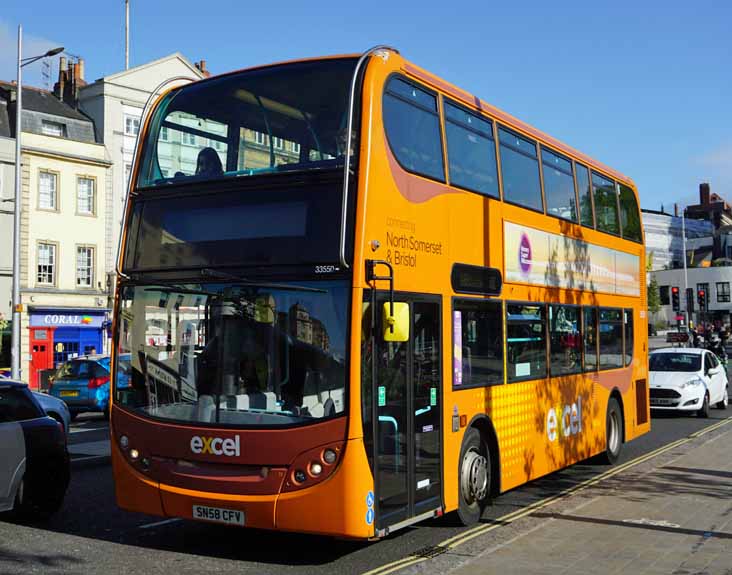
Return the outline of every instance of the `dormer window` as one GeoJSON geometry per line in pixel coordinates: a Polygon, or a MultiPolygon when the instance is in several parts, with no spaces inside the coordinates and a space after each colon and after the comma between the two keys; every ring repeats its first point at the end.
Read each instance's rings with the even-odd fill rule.
{"type": "Polygon", "coordinates": [[[66,126],[62,123],[44,120],[42,120],[41,130],[42,134],[51,136],[60,137],[66,137],[66,126]]]}

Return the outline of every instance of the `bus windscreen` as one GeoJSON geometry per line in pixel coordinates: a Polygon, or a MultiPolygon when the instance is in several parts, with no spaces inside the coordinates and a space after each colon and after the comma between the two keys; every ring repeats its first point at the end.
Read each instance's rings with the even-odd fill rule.
{"type": "Polygon", "coordinates": [[[164,97],[154,113],[144,144],[142,166],[137,179],[137,187],[151,187],[205,180],[280,172],[334,168],[343,165],[344,146],[350,85],[356,62],[352,57],[274,66],[231,74],[181,87],[164,97]]]}

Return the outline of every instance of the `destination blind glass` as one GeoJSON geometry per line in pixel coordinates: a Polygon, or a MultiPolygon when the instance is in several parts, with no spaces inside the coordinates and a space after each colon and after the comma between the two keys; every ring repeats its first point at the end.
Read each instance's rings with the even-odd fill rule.
{"type": "Polygon", "coordinates": [[[342,194],[339,184],[329,183],[277,190],[269,189],[220,193],[174,198],[141,198],[137,200],[124,269],[130,271],[156,270],[237,265],[280,265],[333,263],[339,260],[339,239],[340,223],[342,194]]]}

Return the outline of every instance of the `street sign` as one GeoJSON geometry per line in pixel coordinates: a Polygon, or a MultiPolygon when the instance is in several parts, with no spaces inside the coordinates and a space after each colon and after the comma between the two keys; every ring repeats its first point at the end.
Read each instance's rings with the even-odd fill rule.
{"type": "Polygon", "coordinates": [[[675,318],[676,321],[682,321],[684,320],[684,316],[682,315],[676,315],[675,318]]]}

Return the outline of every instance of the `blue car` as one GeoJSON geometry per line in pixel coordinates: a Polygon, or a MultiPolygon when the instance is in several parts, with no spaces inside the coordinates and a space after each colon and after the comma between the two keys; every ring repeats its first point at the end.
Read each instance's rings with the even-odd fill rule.
{"type": "Polygon", "coordinates": [[[50,381],[49,395],[56,397],[64,401],[69,409],[72,421],[81,412],[103,412],[107,418],[109,414],[110,376],[110,357],[105,355],[90,355],[69,360],[60,365],[50,381]]]}

